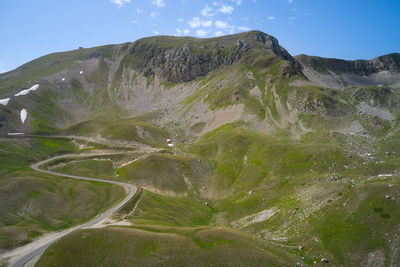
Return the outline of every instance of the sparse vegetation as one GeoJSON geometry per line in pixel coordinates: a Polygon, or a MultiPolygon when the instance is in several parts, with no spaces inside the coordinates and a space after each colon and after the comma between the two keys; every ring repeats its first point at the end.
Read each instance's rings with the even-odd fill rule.
{"type": "Polygon", "coordinates": [[[136,195],[111,218],[119,225],[76,231],[50,246],[39,261],[37,266],[60,265],[171,265],[203,265],[290,266],[300,263],[311,265],[326,257],[332,265],[356,266],[365,265],[374,258],[386,265],[395,265],[398,261],[400,214],[399,210],[400,144],[399,140],[400,96],[395,86],[360,86],[357,79],[349,80],[356,71],[343,72],[336,60],[325,60],[301,55],[295,60],[270,37],[255,31],[214,39],[179,38],[160,36],[118,46],[99,47],[49,55],[27,64],[8,77],[0,75],[1,93],[8,93],[40,79],[40,90],[24,101],[18,99],[0,110],[0,132],[5,133],[13,131],[42,133],[42,138],[21,137],[0,139],[0,247],[10,248],[24,244],[46,232],[67,228],[89,219],[109,207],[124,195],[121,189],[114,186],[66,179],[33,172],[29,167],[30,163],[60,154],[88,152],[91,156],[63,158],[48,163],[45,167],[61,173],[127,182],[141,187],[136,195]],[[72,142],[67,138],[53,138],[43,134],[55,134],[84,137],[91,141],[72,142]],[[26,107],[31,115],[23,126],[17,116],[22,106],[26,107]],[[305,77],[299,61],[314,69],[320,76],[305,77]],[[190,53],[192,61],[206,62],[210,56],[215,58],[199,68],[191,67],[185,53],[190,53]],[[174,57],[175,53],[182,55],[178,63],[174,57]],[[58,78],[68,76],[64,84],[58,78]]]}

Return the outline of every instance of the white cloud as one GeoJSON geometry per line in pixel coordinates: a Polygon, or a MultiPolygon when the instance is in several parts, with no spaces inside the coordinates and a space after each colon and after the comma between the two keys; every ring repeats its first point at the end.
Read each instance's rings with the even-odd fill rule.
{"type": "Polygon", "coordinates": [[[269,20],[273,20],[277,17],[273,16],[268,16],[267,19],[269,20]]]}
{"type": "Polygon", "coordinates": [[[188,24],[189,24],[191,28],[196,28],[201,26],[201,20],[197,17],[193,17],[191,21],[188,22],[188,24]]]}
{"type": "Polygon", "coordinates": [[[207,21],[201,20],[201,19],[197,17],[193,17],[191,21],[188,22],[188,24],[189,24],[191,28],[197,28],[201,26],[205,27],[209,27],[212,26],[212,20],[205,20],[207,21]]]}
{"type": "Polygon", "coordinates": [[[151,12],[150,14],[151,18],[152,16],[153,18],[158,16],[159,14],[159,12],[151,12]]]}
{"type": "Polygon", "coordinates": [[[213,34],[218,37],[223,35],[225,34],[221,31],[217,31],[213,34]]]}
{"type": "Polygon", "coordinates": [[[140,14],[144,12],[143,9],[137,8],[136,9],[136,13],[139,14],[140,14]]]}
{"type": "Polygon", "coordinates": [[[207,35],[207,31],[201,29],[196,31],[196,35],[199,37],[205,37],[207,35]]]}
{"type": "Polygon", "coordinates": [[[137,20],[132,20],[131,23],[133,24],[137,24],[137,20]]]}
{"type": "Polygon", "coordinates": [[[214,12],[212,8],[211,8],[207,5],[199,12],[204,16],[214,16],[214,12]]]}
{"type": "Polygon", "coordinates": [[[159,35],[159,31],[158,30],[154,30],[153,33],[153,34],[158,35],[159,35]]]}
{"type": "Polygon", "coordinates": [[[183,23],[184,21],[184,19],[182,18],[180,18],[177,20],[179,23],[183,23]]]}
{"type": "Polygon", "coordinates": [[[178,36],[181,35],[187,35],[191,32],[190,31],[189,29],[183,29],[183,30],[179,28],[176,28],[176,32],[178,36]]]}
{"type": "Polygon", "coordinates": [[[238,30],[243,31],[248,31],[251,29],[249,27],[241,26],[237,28],[238,30]]]}
{"type": "Polygon", "coordinates": [[[212,25],[212,21],[210,20],[206,21],[203,21],[201,22],[202,26],[207,27],[213,26],[212,25]]]}
{"type": "Polygon", "coordinates": [[[242,4],[242,0],[232,0],[232,2],[236,3],[236,5],[240,6],[242,4]]]}
{"type": "Polygon", "coordinates": [[[123,6],[125,3],[129,3],[131,1],[129,0],[109,0],[113,3],[116,4],[119,8],[123,6]]]}
{"type": "Polygon", "coordinates": [[[225,22],[218,20],[217,21],[216,20],[214,24],[215,26],[215,27],[223,29],[223,28],[227,28],[228,26],[229,25],[225,22]]]}
{"type": "Polygon", "coordinates": [[[165,0],[153,0],[152,3],[154,5],[155,5],[160,8],[160,7],[164,7],[166,5],[164,1],[165,0]]]}
{"type": "Polygon", "coordinates": [[[222,5],[222,6],[219,10],[219,12],[226,14],[232,14],[232,13],[234,9],[235,8],[229,5],[222,5]]]}
{"type": "Polygon", "coordinates": [[[289,5],[290,4],[293,3],[293,0],[288,0],[289,5]]]}

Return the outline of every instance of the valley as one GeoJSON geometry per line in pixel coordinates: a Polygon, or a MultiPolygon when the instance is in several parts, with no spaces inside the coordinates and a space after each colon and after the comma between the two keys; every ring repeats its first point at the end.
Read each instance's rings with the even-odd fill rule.
{"type": "Polygon", "coordinates": [[[0,76],[0,266],[15,263],[17,259],[7,256],[32,243],[59,234],[61,238],[47,247],[41,256],[36,258],[35,266],[110,266],[161,266],[191,265],[270,266],[316,265],[351,266],[395,266],[400,259],[400,190],[400,127],[400,61],[399,54],[390,54],[370,60],[348,61],[300,55],[293,57],[270,35],[257,31],[204,39],[187,37],[157,36],[122,44],[80,49],[47,55],[0,76]],[[87,228],[105,218],[100,225],[87,228]]]}

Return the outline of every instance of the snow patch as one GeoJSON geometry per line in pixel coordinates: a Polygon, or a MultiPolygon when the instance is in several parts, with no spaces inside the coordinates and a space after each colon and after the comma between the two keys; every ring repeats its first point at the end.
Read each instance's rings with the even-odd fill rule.
{"type": "Polygon", "coordinates": [[[81,74],[83,74],[83,71],[78,72],[81,74]]]}
{"type": "Polygon", "coordinates": [[[27,113],[26,109],[22,109],[20,114],[21,122],[24,123],[27,117],[27,113]]]}
{"type": "Polygon", "coordinates": [[[65,81],[67,79],[65,77],[61,79],[61,81],[65,81]]]}
{"type": "Polygon", "coordinates": [[[174,145],[171,143],[168,144],[169,147],[173,147],[174,145]]]}
{"type": "Polygon", "coordinates": [[[4,99],[0,99],[0,104],[5,105],[7,105],[10,99],[11,98],[6,98],[4,99]]]}
{"type": "Polygon", "coordinates": [[[38,89],[39,88],[39,84],[36,84],[31,87],[31,88],[23,90],[15,95],[16,96],[26,95],[28,94],[32,91],[34,91],[38,89]]]}

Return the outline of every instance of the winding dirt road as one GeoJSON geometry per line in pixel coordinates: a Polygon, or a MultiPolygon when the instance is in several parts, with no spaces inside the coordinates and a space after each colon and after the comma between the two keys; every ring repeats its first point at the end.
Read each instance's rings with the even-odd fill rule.
{"type": "MultiPolygon", "coordinates": [[[[18,267],[22,266],[35,257],[45,251],[45,249],[58,240],[70,233],[76,230],[90,227],[96,224],[106,218],[109,217],[124,205],[134,196],[138,188],[131,184],[121,182],[80,176],[58,173],[53,171],[45,170],[38,168],[42,165],[57,159],[73,157],[78,157],[93,156],[93,154],[82,154],[80,155],[66,155],[53,157],[31,165],[31,168],[39,172],[68,178],[75,179],[108,183],[118,185],[124,187],[127,193],[126,197],[116,205],[110,209],[92,219],[88,222],[60,232],[50,234],[33,242],[6,253],[1,258],[9,258],[9,264],[13,267],[18,267]]],[[[100,155],[106,155],[105,153],[100,155]]]]}

